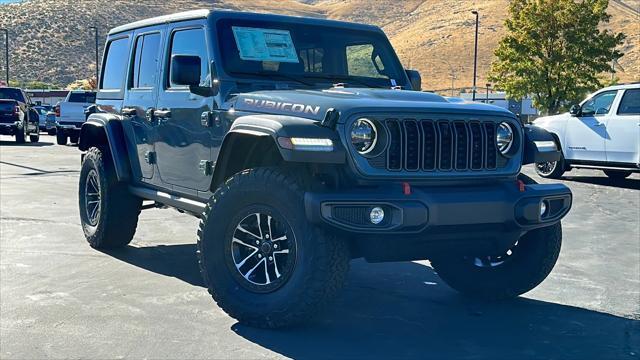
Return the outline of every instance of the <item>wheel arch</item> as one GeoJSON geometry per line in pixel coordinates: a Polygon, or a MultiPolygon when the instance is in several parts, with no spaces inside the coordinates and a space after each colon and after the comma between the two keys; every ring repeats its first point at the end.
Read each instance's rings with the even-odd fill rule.
{"type": "Polygon", "coordinates": [[[92,114],[81,128],[78,146],[81,151],[86,151],[92,147],[98,147],[102,149],[108,149],[112,159],[118,181],[128,181],[131,177],[131,165],[127,154],[124,130],[120,121],[117,117],[107,114],[92,114]]]}

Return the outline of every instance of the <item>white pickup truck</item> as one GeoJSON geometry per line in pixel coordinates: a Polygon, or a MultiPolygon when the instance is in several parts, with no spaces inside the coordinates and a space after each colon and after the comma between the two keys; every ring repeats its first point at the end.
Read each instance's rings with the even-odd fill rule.
{"type": "Polygon", "coordinates": [[[640,172],[640,83],[634,83],[608,87],[595,92],[578,105],[572,106],[569,113],[538,118],[532,124],[552,133],[556,139],[557,146],[561,148],[563,157],[558,161],[554,162],[536,163],[536,171],[541,177],[558,178],[573,168],[588,168],[601,169],[609,178],[623,179],[635,172],[640,172]]]}
{"type": "Polygon", "coordinates": [[[61,145],[65,145],[68,138],[71,143],[78,143],[80,131],[82,125],[86,119],[85,110],[90,106],[95,104],[96,93],[91,91],[77,90],[69,92],[64,101],[59,103],[59,106],[56,110],[56,130],[57,144],[61,145]]]}

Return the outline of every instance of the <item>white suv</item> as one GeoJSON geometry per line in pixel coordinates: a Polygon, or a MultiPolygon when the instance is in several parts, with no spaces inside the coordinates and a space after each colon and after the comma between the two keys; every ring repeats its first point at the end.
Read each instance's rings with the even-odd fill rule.
{"type": "Polygon", "coordinates": [[[538,118],[533,124],[552,133],[562,151],[562,158],[557,162],[536,163],[536,171],[541,177],[558,178],[572,168],[589,168],[602,169],[609,178],[626,178],[634,172],[640,172],[640,83],[634,83],[608,87],[593,93],[579,105],[572,106],[569,113],[538,118]]]}

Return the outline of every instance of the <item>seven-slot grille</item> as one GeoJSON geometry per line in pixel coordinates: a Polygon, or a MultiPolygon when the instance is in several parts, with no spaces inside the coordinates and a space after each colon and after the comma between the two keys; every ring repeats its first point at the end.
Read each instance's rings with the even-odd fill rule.
{"type": "Polygon", "coordinates": [[[495,139],[497,125],[493,122],[403,119],[387,119],[382,122],[387,129],[389,136],[389,144],[387,150],[376,159],[370,159],[370,164],[375,167],[384,167],[388,170],[395,171],[456,171],[479,170],[495,170],[498,165],[497,149],[495,139]]]}

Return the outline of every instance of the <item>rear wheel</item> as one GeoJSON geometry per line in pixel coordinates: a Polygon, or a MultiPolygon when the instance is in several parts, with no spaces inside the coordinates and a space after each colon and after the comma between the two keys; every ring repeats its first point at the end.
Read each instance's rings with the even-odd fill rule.
{"type": "Polygon", "coordinates": [[[29,136],[30,142],[35,143],[39,142],[39,133],[35,133],[37,134],[33,134],[29,136]]]}
{"type": "Polygon", "coordinates": [[[343,241],[323,232],[308,222],[305,216],[303,194],[297,182],[276,169],[262,168],[239,172],[219,188],[210,200],[201,220],[198,235],[198,254],[201,272],[209,291],[219,306],[231,316],[248,325],[265,328],[277,328],[291,325],[305,321],[316,315],[323,306],[334,297],[345,281],[349,259],[347,244],[343,241]]]}
{"type": "Polygon", "coordinates": [[[66,145],[67,143],[67,137],[64,133],[60,132],[57,132],[56,136],[56,140],[58,145],[66,145]]]}
{"type": "Polygon", "coordinates": [[[133,196],[128,190],[126,183],[121,183],[117,181],[114,168],[110,157],[107,151],[93,147],[89,149],[83,160],[80,176],[79,187],[79,198],[80,218],[85,236],[90,245],[95,248],[111,248],[125,246],[131,241],[135,232],[142,202],[140,198],[133,196]]]}
{"type": "Polygon", "coordinates": [[[26,142],[26,127],[23,125],[22,127],[18,128],[18,132],[16,133],[15,138],[16,143],[22,144],[26,142]]]}
{"type": "Polygon", "coordinates": [[[51,136],[56,135],[56,130],[54,129],[49,129],[48,131],[47,129],[47,134],[51,136]]]}
{"type": "Polygon", "coordinates": [[[69,138],[70,143],[75,144],[77,144],[79,139],[79,135],[70,135],[69,138]]]}
{"type": "Polygon", "coordinates": [[[630,171],[608,170],[603,170],[606,176],[612,179],[619,180],[620,180],[624,179],[628,177],[633,173],[630,171]]]}

